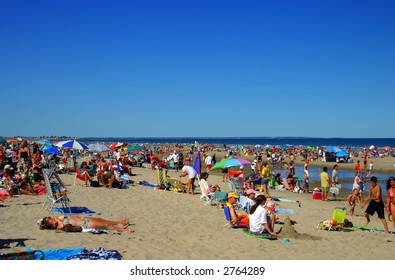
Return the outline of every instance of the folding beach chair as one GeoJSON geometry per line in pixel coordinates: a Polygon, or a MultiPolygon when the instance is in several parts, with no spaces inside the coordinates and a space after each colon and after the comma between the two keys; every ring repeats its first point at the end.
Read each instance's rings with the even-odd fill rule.
{"type": "Polygon", "coordinates": [[[216,203],[218,208],[219,208],[219,206],[227,202],[228,197],[228,193],[226,192],[225,192],[218,191],[214,192],[214,197],[212,201],[216,203]]]}
{"type": "Polygon", "coordinates": [[[60,202],[63,208],[70,208],[69,202],[71,202],[67,196],[71,192],[68,192],[66,186],[55,171],[51,169],[43,169],[43,175],[45,183],[46,193],[46,199],[43,206],[49,213],[55,204],[60,202]]]}
{"type": "Polygon", "coordinates": [[[333,212],[332,219],[323,221],[318,224],[317,228],[321,229],[332,230],[339,230],[343,229],[344,225],[344,222],[347,212],[346,208],[342,208],[336,207],[333,212]]]}
{"type": "Polygon", "coordinates": [[[210,191],[209,187],[207,183],[207,181],[202,179],[203,180],[200,180],[199,184],[201,192],[201,199],[205,202],[205,206],[206,205],[212,202],[214,199],[215,194],[211,192],[210,191]]]}
{"type": "Polygon", "coordinates": [[[242,189],[244,185],[244,181],[243,178],[237,177],[233,177],[229,179],[228,183],[228,187],[229,191],[234,192],[238,194],[242,194],[243,193],[242,189]]]}
{"type": "Polygon", "coordinates": [[[234,224],[232,222],[229,208],[226,206],[225,205],[223,209],[224,211],[224,212],[227,222],[223,227],[224,227],[228,226],[228,228],[234,228],[232,229],[243,228],[248,228],[248,227],[244,225],[240,225],[234,224]]]}
{"type": "Polygon", "coordinates": [[[157,179],[158,189],[162,189],[169,190],[171,189],[171,185],[168,181],[167,172],[167,170],[162,168],[158,168],[156,171],[156,175],[157,179]]]}

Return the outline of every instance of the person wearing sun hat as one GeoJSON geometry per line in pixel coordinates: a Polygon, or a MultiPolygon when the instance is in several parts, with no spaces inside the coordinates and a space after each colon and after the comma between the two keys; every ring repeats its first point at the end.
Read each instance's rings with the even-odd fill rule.
{"type": "Polygon", "coordinates": [[[255,200],[256,192],[254,189],[248,189],[246,193],[247,197],[247,201],[248,201],[250,207],[256,204],[255,200]]]}
{"type": "Polygon", "coordinates": [[[230,214],[232,222],[233,225],[244,226],[249,226],[249,218],[247,214],[241,214],[236,212],[234,208],[235,203],[236,204],[239,197],[235,192],[232,192],[228,193],[228,200],[226,204],[226,205],[229,209],[230,214]]]}

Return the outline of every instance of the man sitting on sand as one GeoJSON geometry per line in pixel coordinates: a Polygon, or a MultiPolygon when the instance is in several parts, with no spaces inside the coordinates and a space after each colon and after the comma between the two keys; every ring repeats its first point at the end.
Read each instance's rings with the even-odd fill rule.
{"type": "Polygon", "coordinates": [[[240,197],[234,192],[230,192],[228,195],[228,201],[226,204],[226,205],[229,209],[232,224],[235,225],[241,226],[245,226],[249,227],[249,218],[247,214],[239,214],[235,212],[234,206],[237,202],[237,199],[240,197]]]}
{"type": "Polygon", "coordinates": [[[370,221],[370,220],[369,216],[375,214],[373,213],[377,212],[379,218],[382,222],[384,226],[385,230],[385,231],[388,235],[388,227],[384,214],[384,204],[383,202],[381,189],[379,185],[377,185],[377,178],[373,175],[370,180],[370,185],[371,183],[369,195],[365,198],[363,203],[361,206],[362,209],[369,200],[369,204],[365,212],[366,221],[365,226],[367,226],[370,221]]]}

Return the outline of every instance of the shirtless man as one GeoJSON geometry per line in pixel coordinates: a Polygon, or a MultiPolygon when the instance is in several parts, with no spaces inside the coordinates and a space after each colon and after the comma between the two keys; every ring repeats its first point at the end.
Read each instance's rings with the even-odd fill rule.
{"type": "Polygon", "coordinates": [[[365,225],[366,227],[370,221],[370,220],[369,216],[375,214],[373,213],[377,212],[379,218],[382,222],[384,226],[385,230],[385,231],[388,235],[388,227],[384,214],[384,204],[383,202],[381,189],[379,185],[377,185],[377,178],[373,175],[370,180],[370,185],[371,183],[369,195],[365,198],[363,203],[361,204],[361,208],[363,208],[368,201],[370,201],[368,206],[365,211],[366,222],[365,225]]]}

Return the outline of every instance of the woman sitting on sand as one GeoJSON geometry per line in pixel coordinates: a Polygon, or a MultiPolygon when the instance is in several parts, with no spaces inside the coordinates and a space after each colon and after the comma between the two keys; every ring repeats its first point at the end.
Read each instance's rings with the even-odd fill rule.
{"type": "Polygon", "coordinates": [[[274,230],[275,218],[273,210],[274,205],[274,201],[266,201],[266,197],[262,195],[258,195],[256,198],[256,204],[251,207],[249,217],[249,228],[251,233],[256,234],[268,233],[273,236],[277,236],[274,230]]]}
{"type": "Polygon", "coordinates": [[[12,195],[23,194],[35,196],[37,194],[33,189],[27,182],[27,176],[25,175],[21,176],[20,178],[11,176],[11,173],[13,169],[10,165],[6,165],[4,168],[3,173],[3,180],[11,196],[12,195]]]}
{"type": "Polygon", "coordinates": [[[128,217],[118,221],[113,221],[105,220],[101,218],[91,217],[69,216],[61,216],[57,218],[45,217],[39,221],[39,226],[41,230],[45,229],[50,230],[57,229],[55,230],[70,232],[81,232],[88,229],[99,229],[114,230],[120,232],[134,232],[134,229],[128,228],[129,224],[128,217]]]}

